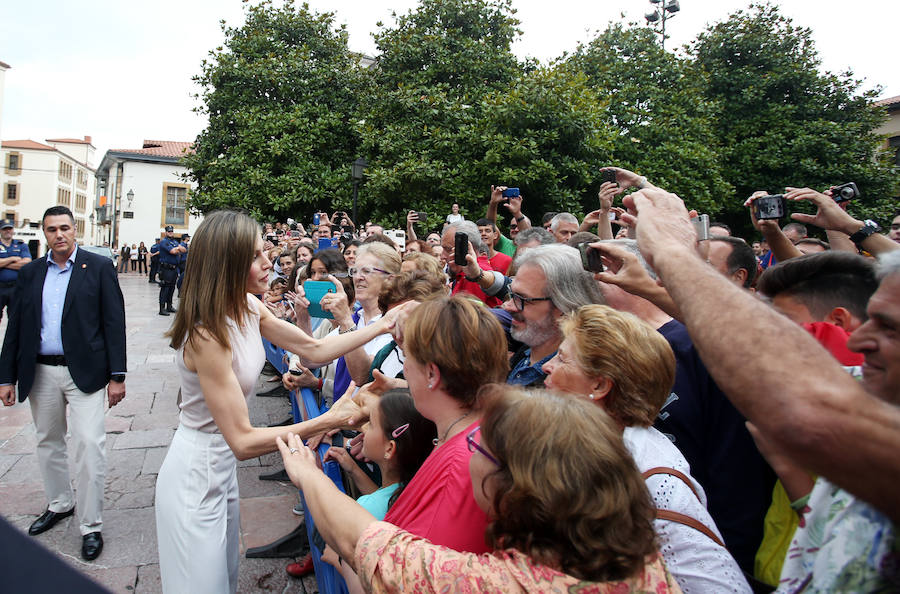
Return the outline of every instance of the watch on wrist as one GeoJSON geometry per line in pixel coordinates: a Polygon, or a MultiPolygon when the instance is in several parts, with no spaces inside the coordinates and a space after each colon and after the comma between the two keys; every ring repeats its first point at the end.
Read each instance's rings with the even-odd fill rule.
{"type": "Polygon", "coordinates": [[[126,377],[125,374],[114,374],[110,376],[110,381],[116,382],[118,383],[122,383],[124,382],[126,377]]]}
{"type": "Polygon", "coordinates": [[[520,216],[516,216],[515,219],[518,222],[520,222],[524,220],[524,215],[518,215],[520,216]]]}
{"type": "Polygon", "coordinates": [[[879,226],[874,220],[866,219],[864,223],[863,227],[848,237],[854,244],[858,246],[870,236],[880,230],[879,226]]]}
{"type": "Polygon", "coordinates": [[[479,282],[484,276],[484,270],[482,269],[477,277],[471,278],[465,275],[465,279],[470,282],[479,282]]]}

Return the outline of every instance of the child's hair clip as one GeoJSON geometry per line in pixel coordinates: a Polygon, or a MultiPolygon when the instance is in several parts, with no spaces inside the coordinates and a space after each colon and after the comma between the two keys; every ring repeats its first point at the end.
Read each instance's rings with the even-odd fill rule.
{"type": "Polygon", "coordinates": [[[392,433],[392,437],[396,439],[400,437],[409,427],[409,423],[400,426],[395,429],[392,433]]]}

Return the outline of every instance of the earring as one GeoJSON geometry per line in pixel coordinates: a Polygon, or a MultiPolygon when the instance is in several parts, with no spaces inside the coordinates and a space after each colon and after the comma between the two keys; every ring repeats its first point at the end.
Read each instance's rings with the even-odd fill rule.
{"type": "Polygon", "coordinates": [[[428,389],[433,389],[433,383],[429,382],[427,385],[428,389]]]}
{"type": "Polygon", "coordinates": [[[588,395],[589,399],[594,400],[595,398],[594,394],[592,393],[588,395]]]}

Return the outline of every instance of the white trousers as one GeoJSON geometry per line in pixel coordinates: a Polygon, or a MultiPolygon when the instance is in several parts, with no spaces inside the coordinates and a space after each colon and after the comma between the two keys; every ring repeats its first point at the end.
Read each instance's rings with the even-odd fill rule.
{"type": "Polygon", "coordinates": [[[236,459],[221,434],[205,433],[179,425],[157,478],[155,508],[162,589],[164,593],[219,594],[226,592],[236,593],[239,561],[239,497],[236,470],[236,459]]]}
{"type": "Polygon", "coordinates": [[[65,512],[76,506],[82,535],[102,530],[102,513],[106,467],[104,418],[105,412],[104,389],[91,393],[81,392],[74,383],[67,367],[36,364],[34,385],[28,397],[36,430],[38,459],[49,510],[56,512],[65,512]],[[67,429],[74,449],[74,470],[76,474],[76,491],[74,495],[70,478],[66,441],[67,429]],[[66,409],[68,404],[69,415],[67,424],[66,409]]]}

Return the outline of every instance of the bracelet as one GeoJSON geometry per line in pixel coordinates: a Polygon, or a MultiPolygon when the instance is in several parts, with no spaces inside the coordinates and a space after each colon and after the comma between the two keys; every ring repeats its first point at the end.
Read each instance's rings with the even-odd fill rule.
{"type": "Polygon", "coordinates": [[[482,269],[477,277],[473,278],[471,278],[465,275],[465,279],[470,282],[479,282],[484,276],[484,270],[482,269]]]}
{"type": "Polygon", "coordinates": [[[647,179],[644,175],[640,178],[640,182],[638,186],[638,189],[643,189],[646,187],[647,183],[647,179]]]}
{"type": "Polygon", "coordinates": [[[519,216],[515,217],[515,220],[518,222],[520,222],[524,220],[525,218],[524,214],[519,216]]]}

